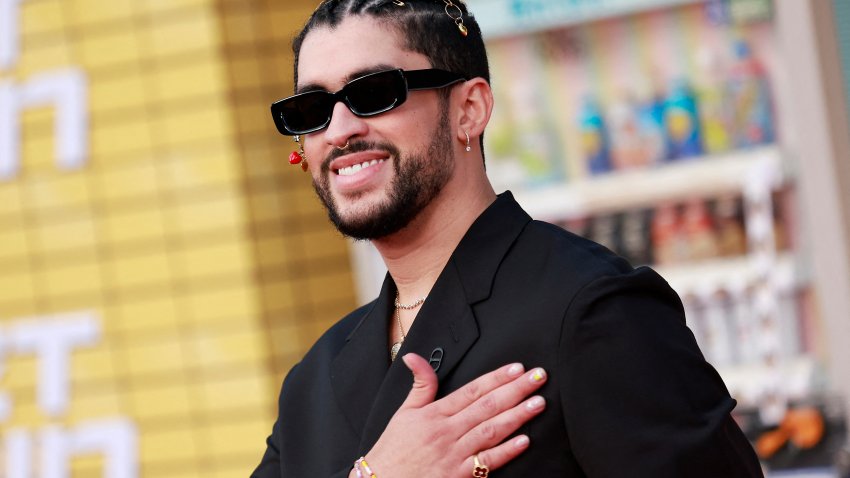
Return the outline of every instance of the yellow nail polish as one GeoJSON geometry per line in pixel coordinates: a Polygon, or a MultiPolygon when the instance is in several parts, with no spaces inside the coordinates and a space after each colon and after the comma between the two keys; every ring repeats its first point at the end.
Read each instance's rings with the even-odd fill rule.
{"type": "Polygon", "coordinates": [[[539,382],[545,378],[545,373],[543,370],[539,368],[535,370],[531,376],[532,381],[537,382],[539,382]]]}

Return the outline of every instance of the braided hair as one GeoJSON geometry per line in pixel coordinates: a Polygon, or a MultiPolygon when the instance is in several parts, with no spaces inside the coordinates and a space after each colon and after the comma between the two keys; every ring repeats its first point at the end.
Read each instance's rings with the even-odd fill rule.
{"type": "Polygon", "coordinates": [[[461,0],[324,0],[316,9],[300,32],[293,40],[294,64],[294,79],[297,86],[299,57],[302,44],[308,33],[317,27],[336,28],[347,16],[368,16],[396,30],[405,43],[404,47],[410,51],[422,54],[428,58],[433,68],[438,68],[461,74],[468,78],[481,77],[490,83],[490,75],[486,52],[479,25],[461,0]],[[460,14],[467,34],[462,34],[452,15],[460,14]]]}

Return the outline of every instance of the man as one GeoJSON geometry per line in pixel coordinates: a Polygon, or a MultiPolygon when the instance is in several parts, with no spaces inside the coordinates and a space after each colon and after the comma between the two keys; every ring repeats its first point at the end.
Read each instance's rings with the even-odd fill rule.
{"type": "Polygon", "coordinates": [[[371,240],[389,269],[378,299],[348,314],[322,337],[283,381],[278,418],[254,477],[534,477],[761,477],[754,453],[729,414],[735,405],[715,371],[704,360],[684,322],[681,302],[665,281],[648,268],[636,269],[606,249],[549,224],[532,221],[507,192],[497,197],[485,174],[481,139],[493,106],[486,56],[479,27],[459,0],[329,0],[322,2],[294,42],[296,95],[273,104],[272,113],[280,132],[297,138],[304,154],[293,153],[292,162],[302,161],[336,228],[350,237],[371,240]]]}

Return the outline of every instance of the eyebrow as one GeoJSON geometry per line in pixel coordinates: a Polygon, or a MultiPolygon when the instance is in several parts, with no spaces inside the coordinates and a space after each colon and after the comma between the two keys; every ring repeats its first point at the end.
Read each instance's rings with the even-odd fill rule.
{"type": "MultiPolygon", "coordinates": [[[[356,79],[372,73],[398,69],[398,67],[387,64],[379,64],[370,67],[357,70],[347,75],[344,79],[344,85],[356,79]]],[[[324,87],[317,83],[307,83],[297,88],[295,94],[313,91],[329,91],[324,87]]]]}

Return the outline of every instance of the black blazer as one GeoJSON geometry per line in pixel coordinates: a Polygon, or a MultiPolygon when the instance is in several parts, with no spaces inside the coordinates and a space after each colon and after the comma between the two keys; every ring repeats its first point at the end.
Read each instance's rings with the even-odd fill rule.
{"type": "MultiPolygon", "coordinates": [[[[477,219],[451,256],[408,333],[400,353],[415,352],[428,359],[437,348],[443,350],[438,372],[441,396],[502,365],[515,361],[547,369],[550,377],[539,393],[547,400],[547,409],[520,430],[531,438],[530,449],[505,467],[491,472],[491,477],[762,477],[753,449],[729,415],[735,404],[717,373],[704,359],[685,321],[681,302],[666,282],[649,268],[634,268],[602,246],[545,223],[532,220],[506,192],[477,219]]],[[[377,300],[350,313],[322,336],[284,381],[279,403],[279,417],[267,442],[267,450],[252,477],[346,477],[354,460],[370,449],[410,390],[413,377],[401,361],[389,362],[387,336],[395,289],[388,275],[377,300]]]]}

